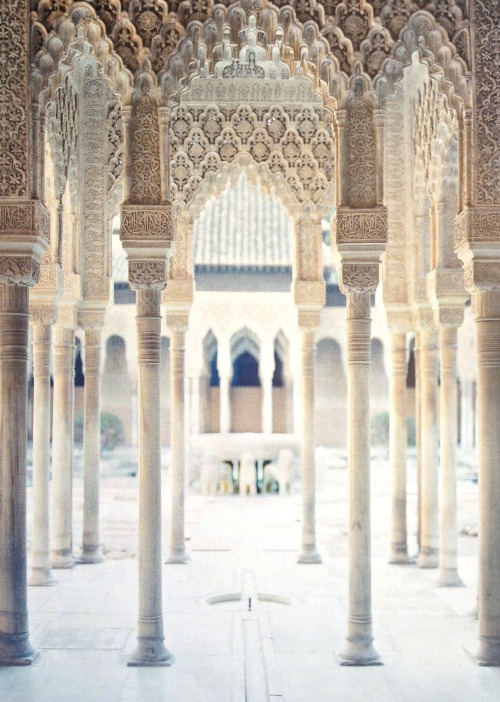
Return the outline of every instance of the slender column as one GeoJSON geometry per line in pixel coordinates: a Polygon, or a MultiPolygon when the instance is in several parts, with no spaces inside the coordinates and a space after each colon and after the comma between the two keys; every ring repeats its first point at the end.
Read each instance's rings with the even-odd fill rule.
{"type": "Polygon", "coordinates": [[[371,545],[370,522],[370,421],[369,398],[370,339],[371,330],[370,292],[347,292],[347,352],[348,374],[348,458],[349,480],[349,605],[347,643],[341,655],[341,664],[346,665],[369,665],[380,664],[380,657],[373,645],[371,605],[371,545]]]}
{"type": "Polygon", "coordinates": [[[186,450],[185,439],[185,328],[171,328],[170,345],[171,395],[171,491],[172,499],[170,553],[166,563],[188,563],[190,560],[185,548],[185,454],[186,450]]]}
{"type": "Polygon", "coordinates": [[[28,291],[27,287],[0,285],[0,493],[1,497],[0,524],[0,665],[28,665],[35,655],[28,633],[26,537],[26,435],[27,393],[28,291]]]}
{"type": "Polygon", "coordinates": [[[407,473],[406,469],[407,453],[406,369],[406,334],[399,332],[391,332],[392,348],[392,362],[390,392],[390,457],[392,482],[391,487],[392,518],[391,541],[389,563],[402,564],[412,562],[408,555],[407,536],[407,473]]]}
{"type": "Polygon", "coordinates": [[[101,381],[100,376],[102,344],[102,329],[85,329],[84,365],[85,373],[84,400],[84,493],[83,516],[83,534],[82,551],[79,559],[79,563],[98,563],[104,561],[99,537],[99,488],[101,437],[100,432],[100,407],[101,381]]]}
{"type": "Polygon", "coordinates": [[[36,322],[33,326],[33,371],[34,379],[33,464],[33,524],[32,547],[32,567],[29,581],[30,585],[46,586],[55,583],[51,572],[49,530],[49,494],[50,472],[50,437],[51,401],[50,378],[51,338],[51,325],[36,322]]]}
{"type": "Polygon", "coordinates": [[[220,374],[220,433],[224,434],[226,433],[230,433],[231,429],[231,418],[230,395],[230,377],[225,374],[220,374]]]}
{"type": "Polygon", "coordinates": [[[421,429],[422,420],[421,413],[421,377],[420,348],[421,340],[419,331],[416,331],[415,336],[414,356],[415,358],[415,429],[416,451],[417,485],[417,545],[420,552],[422,523],[421,515],[422,509],[422,480],[422,447],[421,438],[422,434],[421,429]]]}
{"type": "Polygon", "coordinates": [[[500,666],[500,460],[500,290],[473,293],[476,317],[478,374],[477,382],[478,435],[479,511],[479,632],[480,643],[477,659],[480,665],[500,666]]]}
{"type": "Polygon", "coordinates": [[[302,392],[302,426],[301,449],[301,479],[302,501],[302,538],[301,551],[298,558],[298,563],[322,563],[316,544],[315,505],[315,450],[314,427],[314,366],[316,349],[314,328],[302,327],[301,332],[302,392]]]}
{"type": "Polygon", "coordinates": [[[53,568],[72,568],[74,564],[72,549],[72,485],[74,418],[74,375],[75,349],[74,330],[57,325],[54,326],[53,365],[54,386],[53,391],[53,429],[52,452],[52,527],[51,552],[53,568]]]}
{"type": "Polygon", "coordinates": [[[292,382],[292,387],[291,391],[292,399],[292,426],[294,434],[300,436],[302,432],[301,416],[302,404],[301,381],[300,376],[294,375],[292,382]]]}
{"type": "Polygon", "coordinates": [[[262,387],[262,433],[272,434],[273,430],[273,397],[272,399],[273,387],[272,382],[273,376],[268,374],[264,374],[261,381],[262,387]]]}
{"type": "Polygon", "coordinates": [[[417,561],[417,565],[422,568],[434,568],[438,567],[439,539],[438,482],[438,331],[434,329],[420,330],[421,346],[420,351],[421,425],[421,494],[422,498],[421,509],[421,537],[419,555],[417,561]]]}
{"type": "Polygon", "coordinates": [[[137,645],[128,662],[128,666],[164,666],[171,664],[171,655],[164,646],[162,603],[161,513],[160,399],[160,301],[161,291],[154,289],[138,289],[137,296],[138,372],[139,376],[138,431],[139,487],[139,608],[137,645]]]}
{"type": "Polygon", "coordinates": [[[455,586],[463,584],[457,569],[457,517],[456,472],[457,416],[457,327],[441,327],[440,332],[440,478],[439,486],[440,506],[439,584],[445,586],[455,586]]]}

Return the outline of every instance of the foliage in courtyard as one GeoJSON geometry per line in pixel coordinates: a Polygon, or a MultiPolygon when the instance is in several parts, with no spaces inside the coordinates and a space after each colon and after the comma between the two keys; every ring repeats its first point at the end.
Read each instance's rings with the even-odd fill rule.
{"type": "MultiPolygon", "coordinates": [[[[100,418],[101,450],[111,450],[124,442],[124,433],[122,420],[116,415],[109,413],[101,413],[100,418]]],[[[84,418],[82,414],[75,416],[74,431],[74,441],[78,444],[83,444],[84,430],[84,418]]]]}
{"type": "MultiPolygon", "coordinates": [[[[382,412],[373,416],[371,420],[371,442],[373,445],[384,446],[388,446],[389,442],[390,428],[390,416],[388,412],[382,412]]],[[[407,417],[407,446],[415,446],[416,441],[415,426],[415,422],[413,417],[407,417]]]]}

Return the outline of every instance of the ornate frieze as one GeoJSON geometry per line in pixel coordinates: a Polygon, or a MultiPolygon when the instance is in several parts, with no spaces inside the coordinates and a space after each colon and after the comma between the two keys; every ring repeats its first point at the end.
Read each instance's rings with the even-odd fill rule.
{"type": "MultiPolygon", "coordinates": [[[[500,204],[500,127],[498,115],[498,103],[500,99],[500,85],[498,65],[500,54],[500,3],[483,0],[475,0],[473,16],[474,91],[475,105],[475,151],[473,155],[475,187],[475,204],[482,205],[500,204]]],[[[497,228],[497,240],[500,235],[497,228]]]]}
{"type": "Polygon", "coordinates": [[[339,207],[332,221],[332,232],[336,241],[337,245],[342,244],[357,243],[361,244],[366,243],[385,243],[387,238],[387,210],[384,208],[380,208],[368,210],[347,208],[339,207]]]}
{"type": "Polygon", "coordinates": [[[166,245],[170,245],[172,241],[172,219],[171,206],[166,204],[162,205],[150,205],[148,206],[127,204],[122,206],[121,233],[121,238],[125,245],[128,242],[152,241],[161,242],[166,245]]]}
{"type": "Polygon", "coordinates": [[[500,238],[500,205],[495,207],[467,207],[458,215],[455,221],[455,250],[459,250],[462,246],[468,242],[471,244],[478,243],[497,242],[500,238]]]}
{"type": "Polygon", "coordinates": [[[28,53],[29,7],[28,0],[11,0],[0,3],[0,25],[1,29],[0,52],[0,63],[2,74],[0,85],[0,197],[12,197],[17,198],[30,197],[29,182],[30,164],[28,118],[29,106],[28,77],[29,59],[28,53]]]}

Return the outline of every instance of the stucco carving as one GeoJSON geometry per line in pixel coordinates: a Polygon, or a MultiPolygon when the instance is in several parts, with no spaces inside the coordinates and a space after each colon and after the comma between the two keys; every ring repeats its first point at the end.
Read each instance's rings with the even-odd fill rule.
{"type": "Polygon", "coordinates": [[[157,206],[146,206],[124,205],[122,209],[121,232],[121,237],[123,241],[132,240],[156,240],[167,243],[172,242],[172,217],[170,204],[157,206]]]}
{"type": "Polygon", "coordinates": [[[148,289],[148,288],[161,290],[165,287],[167,279],[167,264],[166,260],[160,261],[140,260],[142,261],[129,261],[129,279],[130,285],[134,290],[148,289]]]}
{"type": "MultiPolygon", "coordinates": [[[[138,76],[138,86],[132,106],[132,112],[130,124],[130,136],[131,140],[130,149],[131,171],[130,201],[135,204],[157,204],[161,202],[161,190],[160,131],[157,99],[151,92],[151,80],[147,72],[138,76]]],[[[146,72],[148,67],[146,63],[146,72]]]]}
{"type": "Polygon", "coordinates": [[[0,197],[29,197],[29,171],[28,98],[28,69],[29,65],[28,46],[28,6],[25,0],[12,0],[0,4],[0,25],[2,29],[2,37],[0,43],[0,65],[2,69],[2,83],[0,89],[2,126],[0,130],[0,197]]]}
{"type": "Polygon", "coordinates": [[[497,109],[500,90],[497,61],[493,58],[500,56],[500,5],[483,0],[474,0],[474,38],[473,45],[475,69],[474,82],[475,104],[477,112],[476,121],[476,130],[477,138],[474,156],[476,193],[476,203],[483,205],[498,204],[500,200],[500,170],[498,166],[500,155],[500,132],[497,109]]]}
{"type": "Polygon", "coordinates": [[[339,208],[334,219],[332,221],[332,232],[336,240],[337,244],[354,243],[385,243],[387,236],[387,212],[384,207],[373,211],[355,209],[351,210],[345,208],[339,208]]]}
{"type": "Polygon", "coordinates": [[[10,285],[32,286],[38,282],[40,271],[40,264],[30,256],[0,256],[0,284],[10,285]]]}
{"type": "Polygon", "coordinates": [[[379,264],[353,264],[343,263],[341,267],[340,282],[340,288],[344,294],[351,293],[375,293],[379,280],[379,264]]]}

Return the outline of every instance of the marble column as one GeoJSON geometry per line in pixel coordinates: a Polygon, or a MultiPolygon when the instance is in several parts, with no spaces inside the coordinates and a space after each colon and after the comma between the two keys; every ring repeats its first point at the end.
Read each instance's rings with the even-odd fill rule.
{"type": "Polygon", "coordinates": [[[316,347],[315,338],[315,328],[307,327],[301,327],[301,336],[302,402],[301,409],[302,425],[301,448],[301,480],[302,502],[302,538],[301,549],[298,559],[298,563],[322,563],[316,544],[315,493],[315,443],[314,420],[314,371],[316,347]]]}
{"type": "Polygon", "coordinates": [[[415,431],[416,453],[417,485],[417,545],[418,551],[420,551],[422,522],[421,518],[422,506],[422,463],[421,426],[422,422],[421,415],[421,379],[420,348],[421,340],[419,331],[416,331],[415,336],[414,356],[415,360],[415,431]]]}
{"type": "Polygon", "coordinates": [[[74,421],[74,386],[75,340],[74,330],[55,324],[53,335],[53,416],[52,449],[52,513],[51,558],[53,568],[72,568],[74,564],[72,536],[72,484],[74,421]]]}
{"type": "Polygon", "coordinates": [[[420,432],[421,460],[421,529],[420,546],[417,565],[422,568],[437,568],[439,557],[439,517],[438,494],[439,440],[438,409],[438,374],[439,370],[438,355],[438,330],[433,328],[428,328],[420,330],[420,396],[421,408],[420,412],[421,426],[420,432]]]}
{"type": "Polygon", "coordinates": [[[340,655],[341,665],[375,665],[380,663],[380,657],[373,645],[371,603],[370,463],[370,418],[369,385],[371,331],[370,292],[347,292],[347,354],[348,376],[348,448],[349,504],[348,540],[349,556],[349,602],[347,644],[340,655]]]}
{"type": "Polygon", "coordinates": [[[170,665],[172,657],[164,645],[162,602],[161,507],[160,405],[160,339],[161,317],[160,310],[161,290],[145,288],[137,290],[138,376],[139,380],[138,415],[139,510],[139,608],[137,645],[128,662],[128,666],[161,666],[170,665]]]}
{"type": "Polygon", "coordinates": [[[478,373],[477,380],[479,501],[479,632],[480,643],[477,658],[479,665],[500,666],[500,461],[500,289],[473,293],[476,320],[478,373]]]}
{"type": "Polygon", "coordinates": [[[231,402],[230,404],[231,379],[229,375],[224,373],[220,373],[220,434],[231,433],[231,402]]]}
{"type": "Polygon", "coordinates": [[[51,325],[36,321],[33,325],[33,374],[34,378],[33,435],[33,523],[32,546],[32,566],[29,581],[30,585],[44,586],[54,584],[54,579],[51,572],[49,526],[50,446],[51,395],[50,380],[51,344],[51,325]]]}
{"type": "Polygon", "coordinates": [[[101,440],[101,421],[100,417],[102,329],[98,328],[86,328],[84,334],[84,371],[85,375],[84,396],[84,490],[83,517],[83,533],[82,550],[78,562],[86,564],[103,562],[103,557],[99,534],[99,491],[101,440]]]}
{"type": "Polygon", "coordinates": [[[402,564],[413,562],[408,555],[407,530],[407,434],[406,377],[407,373],[406,360],[406,333],[393,331],[391,335],[391,359],[392,363],[390,385],[390,453],[391,475],[391,538],[389,563],[402,564]]]}
{"type": "Polygon", "coordinates": [[[455,586],[463,584],[457,569],[457,516],[456,471],[457,415],[457,328],[442,326],[440,330],[440,459],[439,486],[440,532],[439,557],[439,584],[443,586],[455,586]]]}
{"type": "Polygon", "coordinates": [[[0,285],[0,494],[2,499],[0,513],[0,665],[28,665],[36,653],[29,640],[27,598],[26,524],[26,457],[28,314],[28,291],[27,287],[0,285]]]}
{"type": "Polygon", "coordinates": [[[272,434],[273,430],[273,386],[272,382],[273,378],[272,374],[262,373],[261,381],[262,389],[262,432],[268,434],[272,434]]]}
{"type": "Polygon", "coordinates": [[[171,461],[170,465],[171,489],[171,525],[170,550],[167,563],[186,564],[190,560],[185,548],[185,456],[186,452],[185,429],[185,338],[187,327],[187,319],[185,327],[171,325],[167,313],[167,325],[170,329],[170,344],[171,430],[171,461]]]}

